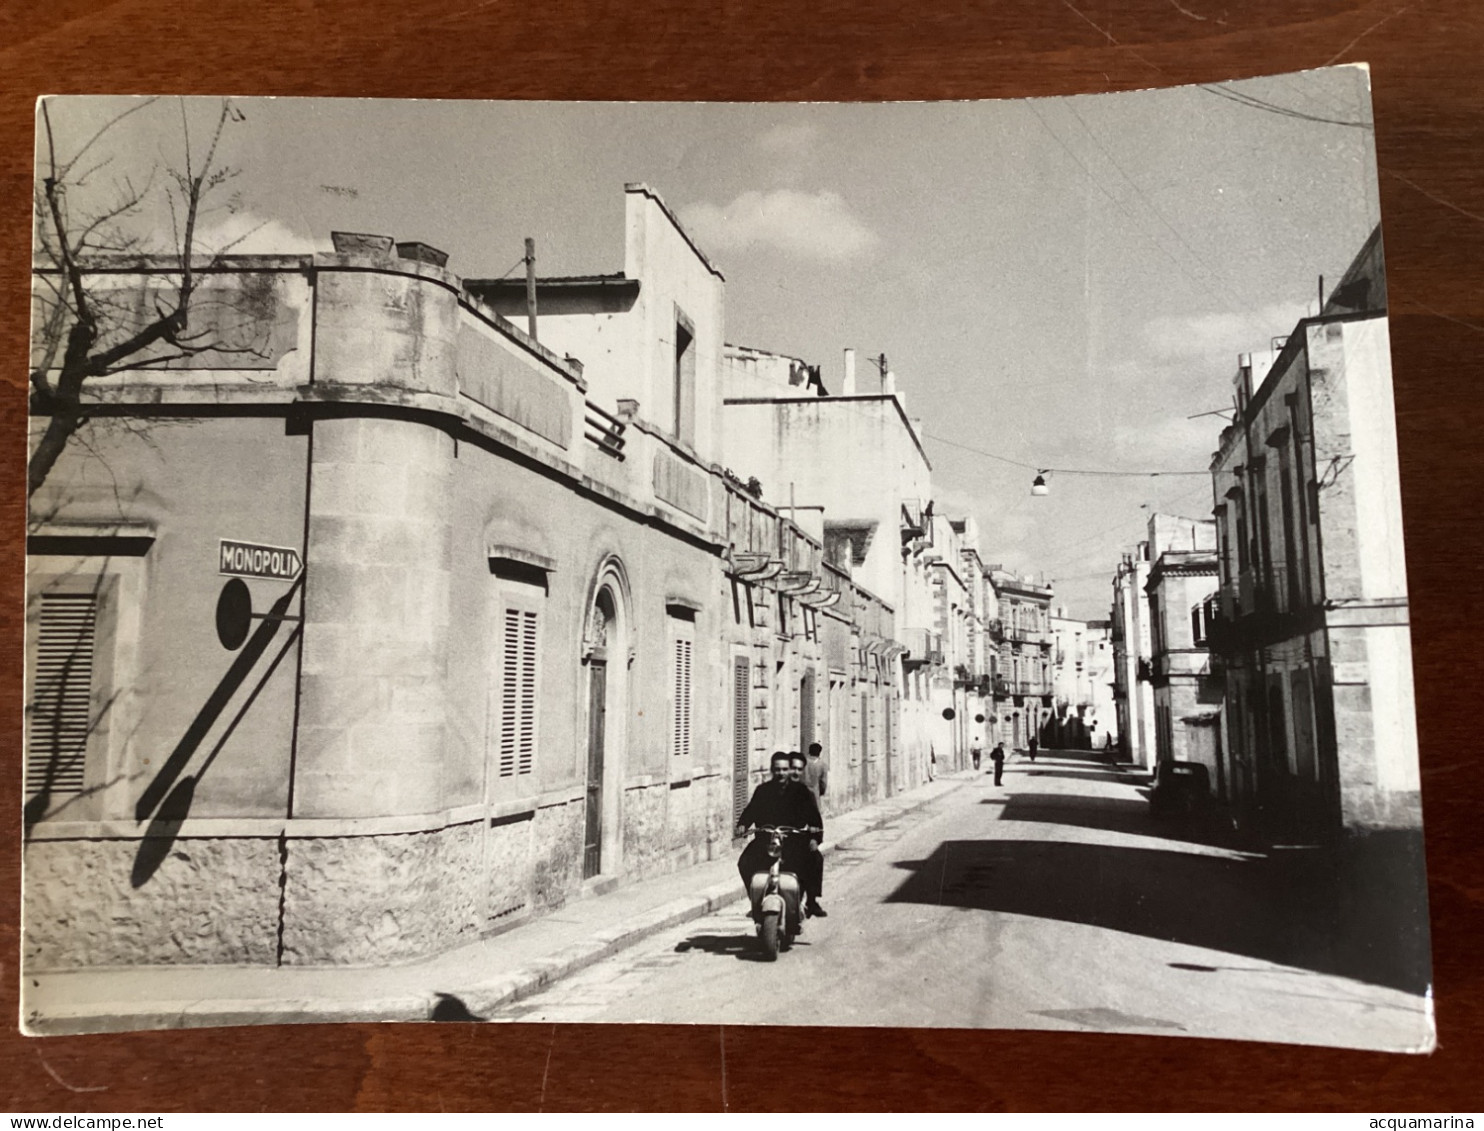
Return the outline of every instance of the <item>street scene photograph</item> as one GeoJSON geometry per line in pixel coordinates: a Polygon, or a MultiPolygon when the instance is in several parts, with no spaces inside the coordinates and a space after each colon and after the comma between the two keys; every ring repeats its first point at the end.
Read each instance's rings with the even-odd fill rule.
{"type": "Polygon", "coordinates": [[[984,1028],[1202,1037],[1422,1053],[1436,1045],[1408,597],[1369,70],[1353,65],[1244,81],[1021,101],[857,104],[518,102],[64,96],[37,103],[30,363],[20,1026],[31,1035],[326,1021],[723,1024],[984,1028]]]}

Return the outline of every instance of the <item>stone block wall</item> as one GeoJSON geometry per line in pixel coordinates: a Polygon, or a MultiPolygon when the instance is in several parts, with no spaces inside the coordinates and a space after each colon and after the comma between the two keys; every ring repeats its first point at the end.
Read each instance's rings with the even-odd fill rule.
{"type": "Polygon", "coordinates": [[[467,823],[436,831],[375,836],[290,839],[284,899],[283,964],[381,964],[418,958],[476,941],[482,928],[484,892],[479,824],[467,823]]]}
{"type": "Polygon", "coordinates": [[[43,970],[116,965],[218,963],[272,965],[276,959],[280,869],[279,842],[270,838],[184,839],[174,841],[146,886],[132,887],[131,874],[144,842],[126,840],[34,841],[25,848],[24,921],[24,964],[28,969],[43,970]]]}

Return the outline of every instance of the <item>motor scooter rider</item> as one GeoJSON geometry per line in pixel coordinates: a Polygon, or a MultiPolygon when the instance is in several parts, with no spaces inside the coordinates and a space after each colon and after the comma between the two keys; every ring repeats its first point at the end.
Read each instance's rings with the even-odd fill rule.
{"type": "MultiPolygon", "coordinates": [[[[817,817],[811,826],[821,829],[820,833],[810,837],[807,843],[808,855],[800,862],[805,871],[797,873],[807,897],[805,909],[806,917],[824,917],[828,914],[819,901],[822,892],[823,860],[819,838],[822,834],[822,819],[817,817]]],[[[804,755],[796,751],[790,753],[790,777],[808,791],[818,813],[818,796],[809,787],[807,779],[808,761],[804,755]]],[[[810,751],[821,749],[818,744],[814,744],[810,751]]]]}
{"type": "MultiPolygon", "coordinates": [[[[791,778],[789,753],[778,750],[770,761],[771,779],[759,785],[737,821],[736,835],[741,836],[749,826],[781,826],[822,830],[822,822],[817,805],[808,789],[791,778]]],[[[750,890],[751,877],[770,868],[769,837],[759,832],[742,852],[738,862],[738,868],[744,888],[750,890]]],[[[787,835],[783,845],[782,868],[802,879],[808,875],[809,833],[787,835]]]]}

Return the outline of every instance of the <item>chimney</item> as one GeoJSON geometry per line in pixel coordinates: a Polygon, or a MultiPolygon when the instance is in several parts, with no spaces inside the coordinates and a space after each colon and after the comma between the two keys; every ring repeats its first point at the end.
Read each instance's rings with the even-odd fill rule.
{"type": "Polygon", "coordinates": [[[894,372],[888,369],[882,376],[882,385],[881,390],[884,395],[895,395],[896,391],[896,378],[894,372]]]}
{"type": "Polygon", "coordinates": [[[846,396],[854,396],[856,392],[855,350],[851,348],[844,348],[844,372],[841,395],[846,396]]]}

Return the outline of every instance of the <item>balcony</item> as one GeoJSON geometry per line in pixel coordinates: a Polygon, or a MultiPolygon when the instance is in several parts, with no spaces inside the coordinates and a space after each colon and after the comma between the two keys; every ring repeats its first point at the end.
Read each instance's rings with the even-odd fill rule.
{"type": "Polygon", "coordinates": [[[902,630],[901,643],[908,649],[903,658],[904,666],[915,667],[927,664],[941,664],[943,660],[942,635],[925,628],[907,628],[902,630]]]}

